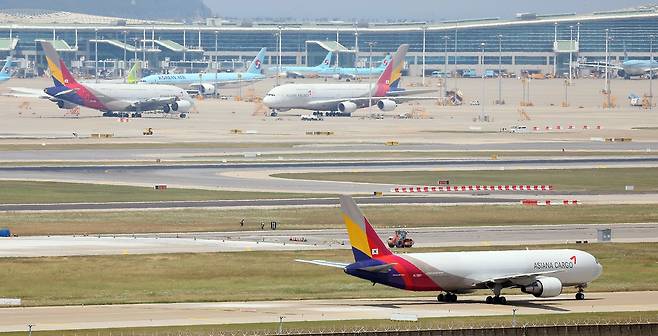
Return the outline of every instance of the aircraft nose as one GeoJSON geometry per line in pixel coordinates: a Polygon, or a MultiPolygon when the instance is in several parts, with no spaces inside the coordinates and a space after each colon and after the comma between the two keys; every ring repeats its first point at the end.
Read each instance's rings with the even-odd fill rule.
{"type": "Polygon", "coordinates": [[[268,95],[263,98],[263,104],[267,106],[268,107],[272,107],[273,104],[275,99],[272,96],[268,95]]]}

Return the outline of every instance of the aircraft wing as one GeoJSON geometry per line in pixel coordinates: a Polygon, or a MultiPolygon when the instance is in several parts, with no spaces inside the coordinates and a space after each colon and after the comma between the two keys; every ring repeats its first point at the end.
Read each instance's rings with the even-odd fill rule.
{"type": "Polygon", "coordinates": [[[129,108],[133,108],[137,110],[157,110],[161,109],[165,105],[174,103],[180,99],[177,97],[159,97],[157,98],[152,98],[144,100],[129,102],[129,108]]]}
{"type": "Polygon", "coordinates": [[[618,65],[615,65],[603,62],[584,62],[582,63],[578,63],[578,67],[583,67],[600,68],[613,69],[620,70],[624,68],[618,65]]]}
{"type": "Polygon", "coordinates": [[[424,88],[426,89],[405,89],[395,90],[387,92],[387,97],[394,97],[407,96],[419,94],[434,93],[438,92],[438,89],[428,88],[424,88]]]}
{"type": "Polygon", "coordinates": [[[53,98],[47,94],[41,89],[28,88],[20,87],[10,87],[10,92],[3,94],[3,95],[11,97],[26,98],[33,98],[48,99],[53,98]]]}
{"type": "Polygon", "coordinates": [[[539,272],[525,273],[511,274],[497,277],[484,280],[479,283],[500,283],[511,282],[513,283],[524,282],[524,280],[534,280],[532,279],[538,276],[553,274],[565,271],[562,269],[555,270],[545,271],[539,272]]]}
{"type": "Polygon", "coordinates": [[[322,109],[332,108],[336,107],[340,103],[348,101],[356,104],[360,108],[368,107],[370,99],[372,105],[376,106],[378,101],[383,100],[392,100],[398,104],[410,101],[421,100],[436,100],[442,97],[418,96],[385,96],[383,97],[355,97],[349,98],[349,97],[337,99],[323,100],[319,100],[308,103],[313,109],[324,110],[322,109]]]}
{"type": "Polygon", "coordinates": [[[312,264],[316,265],[332,267],[339,268],[344,268],[348,266],[350,264],[346,263],[334,262],[330,261],[320,260],[308,260],[296,259],[295,261],[299,262],[312,264]]]}

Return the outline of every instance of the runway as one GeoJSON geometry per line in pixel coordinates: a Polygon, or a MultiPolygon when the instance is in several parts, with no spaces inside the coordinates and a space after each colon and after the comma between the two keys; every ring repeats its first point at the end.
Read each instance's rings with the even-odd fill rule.
{"type": "Polygon", "coordinates": [[[464,169],[511,169],[528,168],[532,169],[557,168],[624,167],[658,166],[658,157],[585,158],[531,159],[510,159],[506,160],[472,159],[384,161],[325,161],[205,164],[143,165],[107,166],[99,165],[84,166],[40,167],[0,167],[0,179],[46,180],[53,181],[122,184],[145,186],[164,184],[174,187],[278,192],[327,193],[367,193],[390,190],[393,185],[388,184],[318,181],[271,178],[269,174],[284,172],[309,171],[356,171],[399,170],[464,169]]]}
{"type": "Polygon", "coordinates": [[[283,322],[373,319],[390,319],[393,314],[413,315],[419,318],[439,317],[500,316],[509,319],[513,308],[518,308],[516,314],[522,315],[539,314],[560,314],[598,312],[653,311],[658,310],[658,292],[586,293],[586,300],[580,301],[573,299],[573,294],[563,294],[558,297],[542,299],[526,295],[506,296],[509,305],[488,305],[483,303],[484,296],[460,296],[458,303],[438,303],[434,297],[391,299],[349,299],[239,302],[149,304],[136,304],[97,306],[64,306],[5,308],[0,309],[0,332],[25,331],[27,324],[35,325],[32,331],[49,330],[72,330],[81,329],[160,326],[260,323],[278,323],[280,316],[285,317],[283,322]]]}
{"type": "MultiPolygon", "coordinates": [[[[0,257],[33,257],[56,256],[97,255],[222,252],[311,250],[324,249],[346,249],[350,247],[345,229],[324,229],[322,230],[302,230],[223,232],[140,234],[132,235],[64,236],[52,236],[14,237],[0,240],[0,257]],[[290,241],[294,237],[305,242],[290,241]]],[[[612,242],[658,242],[658,222],[644,224],[582,224],[548,225],[486,226],[429,228],[408,228],[410,236],[414,239],[416,247],[480,246],[484,249],[490,246],[503,245],[510,245],[516,248],[540,244],[555,244],[574,243],[578,240],[582,241],[597,242],[597,229],[607,228],[612,229],[612,242]]],[[[378,234],[383,241],[392,234],[394,228],[377,229],[378,234]]]]}

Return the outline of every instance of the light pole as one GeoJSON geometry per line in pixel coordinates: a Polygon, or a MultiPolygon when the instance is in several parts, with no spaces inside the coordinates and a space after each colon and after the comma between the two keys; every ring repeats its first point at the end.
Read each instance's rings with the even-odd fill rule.
{"type": "Polygon", "coordinates": [[[444,39],[444,76],[443,74],[445,85],[443,92],[444,90],[444,97],[447,93],[448,86],[447,83],[447,77],[448,79],[447,72],[448,58],[448,54],[447,50],[449,37],[447,35],[443,37],[444,39]]]}
{"type": "Polygon", "coordinates": [[[354,35],[355,37],[355,48],[354,46],[355,52],[354,68],[358,67],[359,46],[358,45],[358,31],[355,31],[354,35]]]}
{"type": "Polygon", "coordinates": [[[426,69],[426,35],[427,27],[423,25],[422,32],[423,33],[422,38],[423,42],[422,43],[422,86],[425,86],[425,81],[426,73],[425,75],[426,69]]]}
{"type": "Polygon", "coordinates": [[[485,45],[487,45],[483,42],[480,44],[481,48],[481,60],[482,82],[482,91],[480,103],[480,121],[484,121],[485,117],[484,105],[485,99],[485,63],[484,65],[485,45]]]}
{"type": "Polygon", "coordinates": [[[136,62],[138,59],[137,55],[138,47],[138,42],[139,38],[135,37],[133,37],[134,45],[134,58],[136,62]]]}
{"type": "Polygon", "coordinates": [[[126,50],[127,42],[127,31],[125,30],[121,33],[123,33],[123,44],[124,42],[123,51],[123,70],[122,77],[126,78],[125,77],[125,73],[127,57],[127,48],[126,50]]]}
{"type": "Polygon", "coordinates": [[[569,57],[569,85],[571,85],[572,81],[572,51],[574,46],[573,35],[573,25],[571,25],[569,26],[570,30],[570,38],[569,57]]]}
{"type": "MultiPolygon", "coordinates": [[[[605,82],[604,91],[607,97],[607,107],[610,108],[610,89],[609,72],[607,66],[605,69],[605,82]]],[[[609,64],[609,29],[605,29],[605,65],[609,64]]]]}
{"type": "Polygon", "coordinates": [[[496,103],[500,105],[503,104],[502,95],[502,39],[503,35],[498,34],[499,48],[499,54],[498,75],[498,99],[496,103]]]}
{"type": "MultiPolygon", "coordinates": [[[[554,24],[554,51],[557,51],[557,30],[558,24],[556,21],[554,24]]],[[[554,60],[553,69],[553,76],[554,78],[557,77],[557,55],[552,59],[554,60]]]]}
{"type": "Polygon", "coordinates": [[[454,84],[454,88],[456,89],[458,84],[457,82],[457,78],[458,78],[456,73],[457,69],[457,59],[458,41],[457,42],[458,35],[458,31],[459,30],[455,29],[455,33],[454,38],[455,36],[454,45],[454,69],[453,69],[455,72],[454,84]]]}
{"type": "Polygon", "coordinates": [[[94,79],[95,77],[96,82],[98,82],[98,29],[96,28],[94,29],[95,33],[95,37],[94,42],[95,40],[95,74],[94,79]]]}
{"type": "Polygon", "coordinates": [[[375,41],[368,41],[367,43],[369,47],[369,74],[370,72],[369,81],[369,95],[368,108],[369,112],[371,112],[372,104],[372,74],[373,70],[372,63],[372,52],[373,46],[374,46],[378,43],[375,41]]]}
{"type": "Polygon", "coordinates": [[[653,90],[652,86],[653,78],[653,69],[654,65],[653,48],[653,44],[655,36],[654,35],[650,35],[650,57],[649,78],[649,109],[652,109],[653,103],[653,90]]]}
{"type": "Polygon", "coordinates": [[[215,38],[214,50],[215,52],[215,62],[217,62],[218,58],[218,36],[219,32],[217,31],[214,32],[215,38]]]}
{"type": "Polygon", "coordinates": [[[279,83],[279,77],[282,71],[282,27],[280,24],[278,27],[278,67],[277,82],[276,84],[278,87],[279,83]]]}

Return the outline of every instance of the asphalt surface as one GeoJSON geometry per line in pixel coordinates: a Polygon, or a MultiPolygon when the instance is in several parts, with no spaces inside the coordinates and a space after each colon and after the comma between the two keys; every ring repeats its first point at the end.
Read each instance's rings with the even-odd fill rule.
{"type": "Polygon", "coordinates": [[[0,332],[25,331],[28,324],[34,324],[33,331],[48,330],[68,330],[102,328],[227,324],[262,323],[278,323],[280,317],[284,316],[284,330],[287,322],[371,319],[391,319],[394,313],[421,318],[441,317],[501,316],[501,321],[509,321],[512,308],[517,308],[516,315],[638,311],[658,311],[658,292],[614,292],[610,293],[586,293],[586,299],[577,301],[572,294],[564,294],[554,298],[535,298],[529,295],[506,295],[508,305],[485,305],[483,296],[460,296],[458,303],[438,303],[435,297],[422,297],[390,299],[353,299],[229,302],[137,304],[32,307],[0,308],[0,332]]]}
{"type": "MultiPolygon", "coordinates": [[[[0,211],[71,211],[94,210],[120,210],[143,209],[169,209],[192,208],[225,208],[248,207],[275,207],[324,206],[339,206],[339,198],[300,198],[298,199],[272,199],[250,200],[219,200],[197,201],[168,201],[146,202],[116,202],[94,203],[62,203],[40,204],[0,204],[0,211]]],[[[355,197],[358,203],[364,205],[374,205],[387,204],[391,205],[404,204],[477,204],[483,203],[494,204],[518,203],[518,197],[504,197],[473,196],[467,194],[462,196],[419,196],[355,197]]]]}
{"type": "MultiPolygon", "coordinates": [[[[262,230],[261,231],[137,234],[123,235],[73,236],[49,236],[17,237],[0,240],[0,257],[31,257],[54,256],[179,253],[225,252],[336,249],[348,249],[350,245],[345,229],[299,230],[262,230]]],[[[408,228],[409,236],[415,240],[415,247],[478,246],[485,249],[489,246],[502,245],[509,245],[515,248],[540,244],[558,244],[582,242],[587,241],[591,243],[597,242],[597,229],[612,229],[612,242],[658,242],[658,223],[638,224],[576,224],[554,225],[481,226],[463,227],[408,228]]],[[[386,240],[396,228],[377,229],[378,234],[382,240],[386,240]]]]}
{"type": "Polygon", "coordinates": [[[49,167],[0,167],[0,179],[49,180],[55,181],[122,184],[149,186],[157,184],[165,184],[174,187],[280,192],[355,193],[371,193],[375,191],[389,191],[393,185],[385,184],[299,180],[272,178],[267,175],[274,173],[305,171],[351,171],[453,169],[507,169],[528,168],[532,169],[551,168],[587,168],[600,166],[613,167],[625,167],[654,166],[658,165],[658,157],[590,158],[581,158],[488,160],[484,159],[433,160],[379,161],[276,162],[258,163],[248,163],[156,165],[136,165],[114,166],[93,165],[81,167],[75,166],[49,167]]]}

